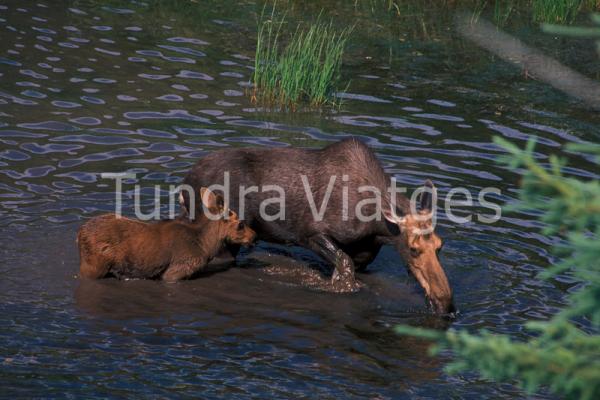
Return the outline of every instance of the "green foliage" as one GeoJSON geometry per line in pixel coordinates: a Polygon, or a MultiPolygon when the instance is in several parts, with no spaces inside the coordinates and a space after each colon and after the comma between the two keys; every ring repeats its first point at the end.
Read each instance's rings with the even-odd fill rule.
{"type": "Polygon", "coordinates": [[[560,25],[546,24],[542,24],[542,30],[549,33],[567,36],[590,38],[594,38],[597,39],[596,44],[598,52],[600,53],[600,14],[592,14],[591,19],[599,27],[569,27],[560,25]]]}
{"type": "MultiPolygon", "coordinates": [[[[569,305],[547,322],[529,322],[525,327],[531,331],[533,337],[527,341],[517,341],[505,335],[498,335],[482,330],[476,335],[461,331],[438,332],[403,326],[397,328],[398,333],[420,336],[437,342],[434,352],[444,348],[452,349],[456,359],[447,367],[450,372],[472,369],[480,372],[482,376],[495,380],[517,380],[526,391],[532,392],[543,386],[556,393],[568,398],[591,399],[600,399],[600,183],[596,181],[582,181],[563,174],[565,161],[553,156],[548,166],[543,166],[536,160],[533,153],[535,141],[531,140],[523,150],[501,138],[495,138],[495,142],[507,150],[510,154],[502,159],[513,168],[524,168],[520,208],[544,211],[541,219],[545,224],[544,232],[562,235],[567,242],[560,250],[563,261],[543,272],[541,278],[549,278],[565,271],[582,283],[577,290],[569,294],[569,305]],[[585,328],[576,324],[575,320],[582,322],[585,328]]],[[[569,144],[568,149],[597,155],[595,162],[600,165],[600,144],[569,144]]]]}
{"type": "Polygon", "coordinates": [[[586,0],[532,0],[533,21],[560,23],[564,24],[567,23],[572,23],[576,17],[585,1],[586,0]]]}
{"type": "Polygon", "coordinates": [[[470,21],[473,24],[478,22],[481,16],[487,5],[487,1],[485,0],[477,0],[473,3],[472,8],[473,6],[471,14],[470,21]]]}
{"type": "Polygon", "coordinates": [[[253,100],[264,105],[294,110],[303,102],[314,108],[329,104],[335,104],[335,94],[340,78],[340,69],[344,47],[351,29],[345,29],[337,33],[330,24],[322,23],[319,19],[305,30],[299,25],[290,36],[285,47],[281,44],[284,40],[283,29],[285,22],[285,16],[277,19],[274,7],[268,19],[264,19],[264,14],[259,22],[259,27],[253,78],[254,87],[253,100]]]}
{"type": "Polygon", "coordinates": [[[500,381],[518,379],[525,390],[531,393],[541,386],[547,386],[549,390],[569,398],[590,399],[597,399],[600,394],[600,360],[599,356],[600,342],[598,335],[587,335],[565,320],[552,323],[529,323],[527,328],[541,331],[541,336],[526,342],[517,342],[504,335],[497,335],[482,330],[477,336],[461,331],[449,331],[444,335],[434,336],[427,330],[403,326],[396,329],[398,333],[425,337],[438,341],[438,348],[451,348],[457,359],[446,368],[450,373],[471,369],[479,371],[484,378],[500,381]]]}
{"type": "Polygon", "coordinates": [[[495,23],[500,26],[505,26],[511,16],[515,10],[517,5],[517,0],[495,0],[494,7],[494,11],[493,18],[495,23]]]}

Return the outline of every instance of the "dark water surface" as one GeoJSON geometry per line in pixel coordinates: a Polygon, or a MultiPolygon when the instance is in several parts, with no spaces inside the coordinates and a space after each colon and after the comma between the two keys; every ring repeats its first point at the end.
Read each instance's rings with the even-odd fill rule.
{"type": "MultiPolygon", "coordinates": [[[[340,295],[317,290],[310,284],[321,280],[320,261],[303,250],[292,250],[298,262],[288,258],[289,249],[261,244],[257,250],[240,258],[239,266],[195,280],[170,285],[152,281],[79,281],[75,234],[82,221],[114,207],[114,182],[98,177],[101,172],[137,172],[137,178],[125,184],[125,207],[132,212],[134,183],[140,184],[148,212],[155,183],[162,185],[163,212],[167,210],[169,184],[177,184],[196,160],[212,150],[239,145],[319,147],[354,134],[373,147],[389,172],[412,190],[430,177],[443,195],[453,186],[464,186],[476,195],[481,188],[492,186],[502,189],[501,201],[515,198],[519,177],[493,161],[501,151],[490,142],[494,134],[503,136],[522,146],[530,135],[539,136],[539,157],[552,152],[571,159],[570,174],[585,179],[599,179],[590,162],[560,148],[565,141],[598,140],[597,116],[573,104],[540,83],[525,79],[521,72],[459,42],[424,41],[420,38],[390,39],[364,24],[355,8],[341,8],[335,17],[358,21],[343,73],[352,81],[340,113],[300,112],[293,116],[257,111],[245,93],[250,80],[257,5],[243,2],[170,2],[0,1],[0,397],[99,397],[152,395],[156,397],[197,396],[368,398],[512,397],[524,395],[510,385],[490,384],[471,374],[449,376],[442,371],[446,357],[427,357],[427,342],[394,335],[391,329],[398,322],[439,328],[443,322],[427,313],[421,292],[392,248],[385,248],[361,279],[368,287],[358,294],[340,295]]],[[[498,224],[452,224],[442,215],[439,230],[446,244],[440,255],[462,313],[452,327],[470,329],[484,328],[525,338],[524,321],[548,318],[560,307],[573,283],[565,278],[541,283],[535,276],[545,266],[555,261],[550,252],[559,240],[541,235],[533,214],[506,214],[498,224]]],[[[460,215],[486,210],[459,205],[460,215]]]]}

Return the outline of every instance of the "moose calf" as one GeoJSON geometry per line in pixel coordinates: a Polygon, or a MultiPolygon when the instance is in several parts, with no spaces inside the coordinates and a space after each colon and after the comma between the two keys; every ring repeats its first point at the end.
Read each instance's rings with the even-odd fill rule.
{"type": "Polygon", "coordinates": [[[208,211],[214,215],[220,215],[219,219],[211,219],[205,216],[191,223],[186,221],[174,220],[147,223],[109,214],[102,215],[91,219],[80,228],[77,239],[80,253],[80,275],[86,278],[97,279],[112,275],[118,278],[159,278],[171,282],[189,278],[204,267],[220,250],[225,243],[248,246],[254,242],[255,232],[239,220],[236,213],[224,207],[222,196],[216,196],[208,189],[203,187],[199,190],[202,202],[208,211]],[[228,211],[228,219],[223,217],[228,211]]]}

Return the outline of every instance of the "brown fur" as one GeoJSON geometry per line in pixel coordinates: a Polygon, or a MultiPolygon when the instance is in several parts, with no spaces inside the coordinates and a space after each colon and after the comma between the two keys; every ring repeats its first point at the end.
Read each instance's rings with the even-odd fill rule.
{"type": "MultiPolygon", "coordinates": [[[[318,150],[295,148],[245,148],[224,149],[210,154],[199,160],[183,181],[194,188],[216,184],[224,184],[224,171],[229,172],[231,192],[229,201],[233,208],[239,209],[240,201],[239,187],[277,185],[285,190],[286,219],[266,220],[260,214],[260,204],[273,196],[273,191],[251,192],[245,196],[245,220],[258,234],[260,240],[283,244],[294,244],[310,249],[335,267],[334,284],[341,281],[340,291],[355,290],[354,269],[362,270],[374,260],[383,245],[392,244],[403,257],[409,270],[416,278],[425,291],[429,301],[438,313],[454,313],[452,290],[437,255],[442,240],[433,232],[415,235],[415,229],[423,223],[431,228],[431,220],[419,222],[420,217],[432,212],[435,187],[429,180],[424,185],[430,190],[422,193],[418,215],[413,215],[408,197],[398,192],[394,200],[387,191],[391,177],[385,173],[374,152],[365,144],[351,137],[318,150]],[[383,218],[366,222],[354,215],[355,205],[374,196],[368,192],[360,193],[360,186],[373,186],[383,192],[382,209],[383,218]],[[332,175],[337,177],[322,222],[313,218],[300,175],[306,175],[318,207],[324,196],[332,175]],[[349,218],[343,219],[343,187],[348,187],[349,218]],[[396,206],[397,219],[392,212],[392,204],[396,206]],[[343,174],[348,177],[347,183],[342,180],[343,174]]],[[[182,192],[182,209],[188,213],[199,205],[182,192]]],[[[365,215],[371,215],[376,211],[373,206],[364,210],[365,215]]],[[[235,249],[227,248],[230,254],[235,256],[235,249]]]]}
{"type": "Polygon", "coordinates": [[[397,248],[408,264],[408,269],[423,288],[432,307],[439,310],[455,311],[452,302],[452,292],[437,255],[443,244],[442,239],[432,230],[432,220],[428,216],[429,210],[419,212],[417,216],[409,214],[404,217],[401,226],[401,240],[407,245],[397,248]]]}
{"type": "MultiPolygon", "coordinates": [[[[178,220],[163,221],[155,223],[147,223],[111,214],[102,215],[91,219],[80,228],[77,239],[80,253],[80,275],[85,278],[98,279],[111,275],[121,278],[160,278],[167,281],[174,281],[189,278],[202,269],[219,251],[225,242],[242,245],[249,245],[255,240],[255,232],[239,220],[235,212],[229,211],[229,217],[212,220],[205,216],[192,223],[178,220]]],[[[201,188],[201,196],[208,210],[215,214],[225,211],[221,200],[207,189],[201,188]]]]}

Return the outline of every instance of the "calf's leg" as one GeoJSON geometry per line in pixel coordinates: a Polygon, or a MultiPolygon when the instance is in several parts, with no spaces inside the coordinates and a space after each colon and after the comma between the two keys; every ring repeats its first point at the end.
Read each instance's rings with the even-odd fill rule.
{"type": "Polygon", "coordinates": [[[91,279],[97,279],[104,278],[108,273],[110,269],[110,263],[106,260],[101,257],[96,255],[92,256],[81,255],[80,262],[80,276],[84,278],[91,279]]]}
{"type": "Polygon", "coordinates": [[[189,258],[180,258],[173,261],[162,275],[162,280],[169,282],[175,282],[184,279],[190,278],[203,267],[207,264],[207,260],[197,257],[191,257],[189,258]]]}
{"type": "Polygon", "coordinates": [[[353,292],[360,289],[360,284],[355,280],[354,269],[354,264],[351,258],[333,242],[330,238],[323,234],[318,234],[309,238],[307,243],[309,248],[329,262],[334,265],[335,269],[332,278],[332,284],[335,290],[341,292],[353,292]]]}

